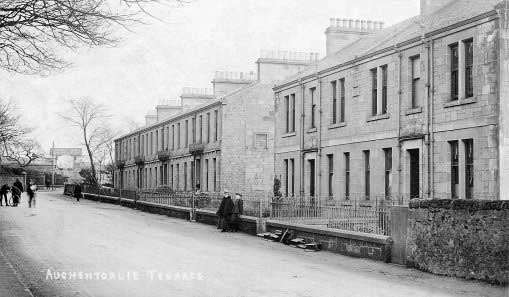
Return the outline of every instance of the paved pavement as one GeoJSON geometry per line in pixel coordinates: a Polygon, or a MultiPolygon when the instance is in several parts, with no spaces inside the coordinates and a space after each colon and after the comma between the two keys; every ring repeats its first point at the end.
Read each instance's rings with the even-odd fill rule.
{"type": "Polygon", "coordinates": [[[0,297],[30,296],[24,289],[26,284],[33,296],[126,296],[130,297],[181,296],[384,296],[441,297],[452,296],[471,297],[490,297],[507,296],[507,289],[478,282],[437,276],[394,265],[347,257],[326,252],[308,252],[240,233],[220,233],[214,227],[142,212],[118,206],[82,200],[78,202],[56,193],[38,193],[37,209],[28,209],[24,203],[18,208],[0,208],[0,297]]]}
{"type": "Polygon", "coordinates": [[[23,282],[17,272],[15,267],[9,262],[0,249],[0,296],[19,297],[29,297],[33,296],[27,286],[23,282]]]}

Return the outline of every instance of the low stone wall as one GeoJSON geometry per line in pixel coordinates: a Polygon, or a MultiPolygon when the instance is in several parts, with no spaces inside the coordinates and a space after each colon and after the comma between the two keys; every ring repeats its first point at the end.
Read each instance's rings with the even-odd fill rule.
{"type": "Polygon", "coordinates": [[[83,198],[86,199],[94,201],[99,201],[99,199],[98,195],[86,193],[83,193],[83,198]]]}
{"type": "MultiPolygon", "coordinates": [[[[119,198],[115,197],[107,196],[100,195],[87,193],[83,193],[82,196],[86,199],[100,202],[114,204],[119,204],[119,198]]],[[[77,198],[71,197],[71,199],[75,199],[77,198]]]]}
{"type": "Polygon", "coordinates": [[[136,202],[133,200],[132,199],[120,198],[119,201],[119,205],[131,208],[136,208],[136,202]]]}
{"type": "Polygon", "coordinates": [[[390,237],[381,235],[371,234],[327,228],[275,221],[267,220],[266,225],[267,231],[282,230],[291,230],[296,237],[303,238],[310,242],[316,242],[322,244],[322,249],[349,256],[366,258],[379,261],[390,262],[391,256],[391,246],[392,242],[390,237]]]}
{"type": "MultiPolygon", "coordinates": [[[[147,212],[164,215],[177,218],[188,220],[190,219],[190,208],[177,206],[163,205],[142,201],[136,201],[129,199],[87,193],[83,193],[84,198],[87,199],[100,202],[115,204],[147,212]]],[[[256,235],[259,228],[259,219],[255,217],[245,216],[241,216],[241,222],[239,226],[240,231],[249,234],[256,235]]],[[[202,223],[212,225],[217,225],[218,218],[215,211],[200,209],[196,209],[196,221],[202,223]]]]}
{"type": "Polygon", "coordinates": [[[507,284],[509,279],[509,201],[453,200],[448,199],[432,200],[417,200],[411,200],[408,221],[406,252],[406,262],[407,266],[437,274],[482,280],[496,284],[507,284]]]}
{"type": "Polygon", "coordinates": [[[172,217],[177,218],[188,220],[190,219],[190,208],[176,206],[164,205],[156,204],[143,201],[136,201],[136,209],[147,212],[164,215],[172,217]]]}
{"type": "MultiPolygon", "coordinates": [[[[247,216],[240,216],[241,221],[239,225],[239,230],[242,232],[247,233],[252,235],[256,235],[257,233],[259,223],[259,219],[255,217],[247,216]]],[[[217,225],[218,221],[218,217],[214,211],[199,209],[196,212],[196,221],[202,223],[212,225],[217,225]]]]}

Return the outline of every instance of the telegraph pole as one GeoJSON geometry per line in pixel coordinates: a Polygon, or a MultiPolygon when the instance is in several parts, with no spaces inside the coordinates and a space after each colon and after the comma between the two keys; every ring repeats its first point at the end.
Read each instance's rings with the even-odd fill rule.
{"type": "Polygon", "coordinates": [[[51,152],[52,158],[52,188],[53,192],[55,189],[54,184],[55,186],[55,165],[56,167],[55,160],[55,156],[54,148],[55,150],[54,140],[52,143],[52,154],[51,152]]]}

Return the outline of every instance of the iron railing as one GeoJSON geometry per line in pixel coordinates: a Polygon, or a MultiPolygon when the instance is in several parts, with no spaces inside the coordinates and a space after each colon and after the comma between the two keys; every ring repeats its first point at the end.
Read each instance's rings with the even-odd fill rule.
{"type": "Polygon", "coordinates": [[[314,225],[331,228],[352,231],[385,235],[390,235],[389,207],[383,207],[361,206],[356,204],[350,205],[345,205],[321,206],[306,204],[280,203],[271,203],[271,210],[270,217],[271,219],[290,222],[309,225],[314,225]]]}
{"type": "Polygon", "coordinates": [[[171,193],[159,192],[139,192],[137,201],[143,201],[157,204],[166,205],[185,207],[192,207],[192,194],[187,192],[175,192],[171,193]]]}
{"type": "MultiPolygon", "coordinates": [[[[244,215],[302,224],[352,231],[384,235],[390,235],[390,207],[398,205],[408,205],[410,198],[403,196],[394,196],[390,197],[372,196],[368,199],[361,195],[351,195],[347,198],[343,197],[315,197],[309,196],[287,197],[275,197],[262,193],[255,192],[243,195],[244,215]]],[[[195,193],[188,191],[174,191],[168,187],[146,190],[123,190],[107,188],[97,188],[84,186],[83,192],[118,197],[162,205],[185,207],[192,211],[200,209],[215,211],[219,208],[222,198],[222,194],[217,192],[195,193]]]]}

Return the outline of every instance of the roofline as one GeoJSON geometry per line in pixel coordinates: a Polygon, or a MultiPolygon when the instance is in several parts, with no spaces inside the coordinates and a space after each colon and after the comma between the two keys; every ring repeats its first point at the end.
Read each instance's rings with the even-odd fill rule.
{"type": "Polygon", "coordinates": [[[217,100],[213,102],[195,109],[192,109],[184,113],[176,115],[173,117],[168,118],[160,122],[157,122],[153,124],[139,128],[139,129],[120,136],[114,139],[113,141],[115,142],[134,135],[146,132],[146,131],[151,129],[159,125],[163,125],[167,123],[187,116],[191,114],[199,112],[216,105],[222,105],[222,101],[221,100],[217,100]]]}
{"type": "Polygon", "coordinates": [[[210,99],[214,99],[214,94],[185,94],[185,93],[180,95],[180,98],[193,98],[210,99]]]}
{"type": "MultiPolygon", "coordinates": [[[[319,76],[331,71],[350,65],[355,64],[372,57],[378,55],[394,50],[394,48],[402,47],[422,40],[422,37],[416,37],[408,40],[380,50],[368,53],[362,56],[358,57],[346,62],[326,68],[311,74],[301,77],[296,78],[293,80],[280,85],[277,85],[273,88],[274,92],[278,92],[282,90],[290,87],[299,85],[301,81],[303,81],[314,77],[319,76]]],[[[461,27],[470,23],[494,16],[498,18],[497,10],[492,10],[476,16],[430,32],[424,34],[424,38],[429,38],[442,33],[461,27]]]]}
{"type": "Polygon", "coordinates": [[[257,81],[256,79],[251,80],[243,79],[214,79],[210,82],[215,83],[223,83],[240,84],[250,84],[257,81]]]}
{"type": "Polygon", "coordinates": [[[281,59],[263,58],[259,58],[254,62],[257,64],[265,64],[263,63],[272,64],[282,64],[295,65],[310,66],[317,63],[320,60],[285,60],[281,59]]]}
{"type": "Polygon", "coordinates": [[[238,93],[256,86],[269,85],[271,84],[265,84],[258,82],[254,82],[244,87],[234,91],[226,95],[207,105],[202,106],[199,108],[190,110],[185,113],[177,115],[174,117],[165,119],[164,121],[155,123],[149,126],[143,127],[138,130],[123,135],[118,137],[113,140],[115,142],[122,139],[136,134],[146,132],[144,131],[149,130],[158,125],[166,122],[176,120],[180,118],[188,116],[190,114],[199,112],[213,106],[218,105],[224,105],[224,99],[230,96],[235,95],[238,93]]]}

